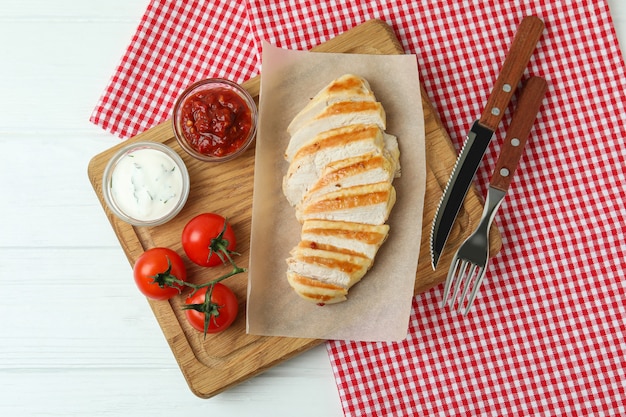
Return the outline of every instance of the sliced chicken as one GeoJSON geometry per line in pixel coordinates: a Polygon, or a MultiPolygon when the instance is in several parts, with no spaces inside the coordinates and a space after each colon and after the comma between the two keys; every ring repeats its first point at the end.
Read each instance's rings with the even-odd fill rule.
{"type": "Polygon", "coordinates": [[[401,175],[400,152],[397,137],[388,133],[384,133],[384,152],[388,157],[394,164],[394,177],[398,179],[401,175]]]}
{"type": "Polygon", "coordinates": [[[375,125],[352,125],[338,128],[323,132],[317,135],[315,140],[311,142],[306,146],[300,149],[290,165],[287,173],[283,179],[283,192],[292,206],[299,204],[306,192],[318,179],[327,165],[337,161],[365,154],[381,154],[385,151],[384,137],[379,127],[375,125]]]}
{"type": "Polygon", "coordinates": [[[348,289],[360,281],[367,271],[372,267],[376,253],[387,237],[389,229],[389,225],[371,225],[347,222],[316,220],[305,221],[303,226],[300,243],[291,251],[292,257],[287,260],[288,268],[287,276],[290,284],[296,293],[306,300],[320,304],[331,304],[346,300],[348,289]]]}
{"type": "Polygon", "coordinates": [[[387,219],[396,199],[395,188],[388,182],[380,182],[375,184],[360,185],[325,194],[318,198],[310,201],[307,205],[296,211],[296,217],[302,223],[308,219],[336,220],[368,224],[384,224],[387,219]]]}
{"type": "Polygon", "coordinates": [[[385,131],[386,127],[386,115],[380,102],[364,102],[343,101],[334,103],[327,107],[319,114],[305,124],[292,135],[285,153],[285,160],[291,162],[296,154],[302,147],[315,140],[316,135],[328,130],[355,124],[375,124],[385,131]]]}
{"type": "Polygon", "coordinates": [[[376,102],[375,96],[371,90],[368,82],[364,79],[358,76],[351,74],[346,74],[333,81],[312,98],[309,102],[294,118],[287,129],[289,134],[293,134],[305,124],[332,104],[343,101],[367,101],[376,102]]]}
{"type": "Polygon", "coordinates": [[[348,289],[360,281],[372,266],[379,248],[387,238],[390,228],[385,223],[396,200],[396,192],[392,182],[401,174],[399,145],[396,137],[386,133],[386,115],[381,103],[377,102],[368,82],[361,77],[347,74],[325,86],[294,118],[288,128],[291,138],[285,153],[289,168],[283,179],[283,192],[295,210],[296,217],[302,224],[300,241],[292,250],[287,261],[287,279],[292,288],[303,299],[319,304],[331,304],[347,300],[348,289]]]}
{"type": "Polygon", "coordinates": [[[362,278],[372,265],[372,260],[366,257],[334,251],[331,251],[303,245],[298,245],[291,252],[291,257],[287,259],[288,271],[304,276],[310,277],[322,282],[339,286],[348,289],[362,278]]]}
{"type": "Polygon", "coordinates": [[[297,207],[297,210],[301,210],[303,206],[308,205],[310,201],[317,199],[324,194],[355,186],[383,182],[392,182],[395,174],[395,164],[385,155],[381,153],[366,153],[366,154],[351,158],[340,160],[326,165],[319,178],[313,185],[308,188],[297,207]]]}
{"type": "Polygon", "coordinates": [[[377,252],[388,236],[389,226],[385,224],[381,225],[373,225],[350,222],[319,220],[306,220],[303,225],[301,235],[302,242],[328,250],[334,250],[354,254],[358,254],[368,258],[373,261],[377,252]]]}
{"type": "Polygon", "coordinates": [[[292,272],[288,270],[287,275],[288,282],[297,294],[304,299],[311,302],[322,305],[327,304],[332,304],[345,301],[347,298],[348,289],[337,285],[328,283],[292,272]]]}

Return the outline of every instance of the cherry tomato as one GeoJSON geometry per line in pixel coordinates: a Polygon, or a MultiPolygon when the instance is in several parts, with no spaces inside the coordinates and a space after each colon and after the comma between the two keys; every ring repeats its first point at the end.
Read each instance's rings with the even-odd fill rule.
{"type": "Polygon", "coordinates": [[[205,303],[206,293],[210,290],[210,286],[202,288],[186,299],[185,313],[187,319],[192,326],[199,331],[207,333],[217,333],[226,330],[234,321],[238,312],[238,301],[236,296],[230,288],[225,285],[217,282],[213,287],[210,303],[205,303]]]}
{"type": "Polygon", "coordinates": [[[182,244],[185,252],[189,259],[198,265],[207,267],[229,262],[227,257],[234,253],[236,246],[236,242],[235,235],[231,226],[224,217],[213,213],[203,213],[191,219],[184,228],[182,234],[182,244]]]}
{"type": "Polygon", "coordinates": [[[136,260],[133,270],[134,279],[138,288],[142,294],[151,299],[156,300],[166,300],[180,293],[182,286],[176,280],[187,281],[187,273],[183,260],[177,252],[168,248],[156,247],[146,251],[136,260]]]}

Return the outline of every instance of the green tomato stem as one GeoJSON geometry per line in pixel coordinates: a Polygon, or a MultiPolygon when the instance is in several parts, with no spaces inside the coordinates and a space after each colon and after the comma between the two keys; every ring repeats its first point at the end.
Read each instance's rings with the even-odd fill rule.
{"type": "Polygon", "coordinates": [[[219,315],[219,310],[222,306],[212,302],[211,299],[215,284],[233,276],[247,271],[247,269],[238,266],[231,255],[241,255],[228,249],[229,242],[223,238],[225,232],[227,228],[227,221],[224,221],[224,227],[218,236],[211,240],[209,258],[215,253],[224,264],[229,263],[233,268],[230,272],[212,280],[202,284],[196,284],[181,280],[171,274],[172,266],[168,258],[168,268],[165,272],[158,274],[153,277],[154,282],[161,286],[177,287],[180,293],[182,287],[188,287],[193,289],[191,296],[202,288],[209,287],[206,292],[203,303],[199,304],[190,304],[183,307],[183,309],[193,309],[204,314],[205,318],[204,323],[204,339],[206,337],[211,318],[219,315]]]}

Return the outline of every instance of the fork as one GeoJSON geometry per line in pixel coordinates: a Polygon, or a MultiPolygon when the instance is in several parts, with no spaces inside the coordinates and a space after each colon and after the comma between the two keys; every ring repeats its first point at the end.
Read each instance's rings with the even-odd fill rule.
{"type": "Polygon", "coordinates": [[[454,309],[456,299],[459,313],[465,305],[464,316],[468,313],[475,299],[484,278],[489,257],[489,232],[497,211],[503,201],[522,154],[523,150],[547,89],[547,83],[542,77],[530,77],[524,86],[508,130],[489,185],[485,204],[481,219],[477,228],[459,247],[453,258],[445,283],[442,303],[442,307],[449,303],[449,308],[454,309]],[[461,296],[457,299],[457,295],[462,288],[461,296]],[[448,297],[452,289],[452,296],[448,297]],[[469,292],[469,298],[465,300],[469,292]]]}

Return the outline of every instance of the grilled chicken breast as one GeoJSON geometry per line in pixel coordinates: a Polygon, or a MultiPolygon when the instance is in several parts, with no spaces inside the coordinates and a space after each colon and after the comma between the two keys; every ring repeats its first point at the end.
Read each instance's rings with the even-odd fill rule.
{"type": "Polygon", "coordinates": [[[301,235],[302,241],[310,245],[314,245],[327,250],[332,250],[361,255],[370,259],[373,261],[379,248],[387,238],[389,230],[389,226],[385,224],[381,225],[374,225],[350,222],[319,220],[306,220],[303,225],[301,235]]]}
{"type": "Polygon", "coordinates": [[[288,269],[287,273],[288,281],[298,295],[309,301],[321,304],[331,304],[346,300],[349,288],[361,279],[373,264],[376,253],[387,237],[389,226],[385,225],[370,225],[347,222],[312,220],[304,223],[301,236],[301,242],[291,251],[292,257],[287,260],[288,269]]]}
{"type": "Polygon", "coordinates": [[[295,207],[296,218],[302,223],[300,241],[291,251],[287,262],[287,279],[290,285],[301,298],[319,304],[331,304],[347,300],[348,289],[361,280],[372,267],[377,253],[389,234],[389,226],[385,224],[396,201],[396,191],[392,183],[400,174],[400,151],[397,138],[386,132],[386,115],[381,103],[377,102],[368,82],[360,77],[348,74],[332,82],[317,94],[294,118],[288,128],[291,138],[285,153],[289,168],[283,179],[283,192],[290,204],[295,207]]]}
{"type": "Polygon", "coordinates": [[[318,199],[321,195],[360,185],[384,182],[390,182],[394,179],[395,170],[393,162],[385,154],[370,152],[356,157],[344,159],[326,165],[319,178],[308,189],[296,207],[297,210],[302,210],[302,207],[308,205],[310,201],[318,199]]]}
{"type": "Polygon", "coordinates": [[[386,115],[381,103],[377,102],[355,101],[343,101],[334,103],[327,107],[320,113],[307,122],[292,135],[285,153],[285,159],[290,162],[293,160],[294,156],[301,148],[314,139],[316,135],[328,130],[356,124],[375,124],[385,131],[386,127],[386,115]]]}
{"type": "Polygon", "coordinates": [[[306,106],[294,117],[287,129],[289,134],[293,134],[314,117],[323,112],[326,108],[332,104],[343,101],[368,101],[375,102],[376,98],[370,87],[369,83],[364,79],[353,74],[346,74],[333,81],[312,98],[306,106]]]}
{"type": "Polygon", "coordinates": [[[288,281],[291,286],[299,296],[308,301],[321,305],[338,303],[346,300],[347,298],[348,289],[344,287],[324,282],[317,279],[306,276],[300,275],[294,272],[288,271],[287,274],[288,281]]]}
{"type": "Polygon", "coordinates": [[[295,206],[300,203],[304,195],[316,182],[326,167],[334,162],[366,154],[382,154],[384,150],[384,135],[378,126],[357,124],[333,129],[320,133],[307,145],[300,149],[290,165],[287,173],[283,179],[283,191],[291,205],[295,206]]]}
{"type": "Polygon", "coordinates": [[[338,191],[330,192],[310,201],[307,205],[296,211],[296,217],[301,223],[307,220],[313,219],[336,220],[367,224],[381,224],[385,223],[396,200],[395,188],[388,182],[380,182],[373,184],[368,184],[345,188],[338,191]]]}
{"type": "Polygon", "coordinates": [[[292,250],[291,257],[287,259],[288,270],[297,274],[314,278],[318,280],[345,288],[349,288],[361,279],[372,265],[372,260],[363,256],[335,251],[311,247],[301,243],[292,250]]]}
{"type": "Polygon", "coordinates": [[[398,178],[401,176],[400,153],[398,141],[396,136],[384,132],[384,152],[389,159],[393,162],[394,166],[394,178],[398,178]]]}

